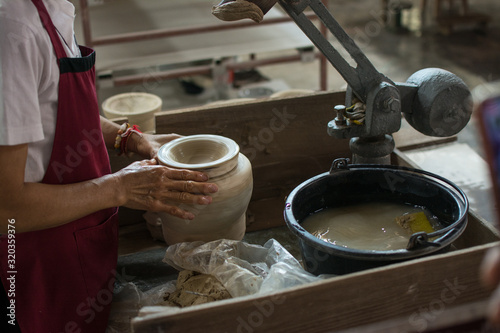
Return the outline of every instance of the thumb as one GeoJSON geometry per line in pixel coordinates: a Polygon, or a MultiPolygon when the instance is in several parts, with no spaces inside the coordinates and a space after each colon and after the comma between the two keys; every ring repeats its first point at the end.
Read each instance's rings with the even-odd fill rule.
{"type": "Polygon", "coordinates": [[[144,165],[157,165],[158,163],[159,162],[155,159],[147,159],[149,160],[145,160],[143,161],[144,165]]]}

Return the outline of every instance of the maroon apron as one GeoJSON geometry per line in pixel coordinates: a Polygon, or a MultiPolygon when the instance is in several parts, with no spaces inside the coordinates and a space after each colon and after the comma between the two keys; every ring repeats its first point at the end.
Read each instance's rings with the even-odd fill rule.
{"type": "MultiPolygon", "coordinates": [[[[37,333],[84,332],[99,333],[105,331],[111,304],[117,258],[118,236],[117,208],[110,208],[92,214],[67,224],[46,230],[15,234],[15,297],[8,297],[15,302],[15,313],[22,333],[37,333]]],[[[60,73],[58,98],[57,121],[54,144],[48,168],[42,182],[48,184],[69,184],[93,179],[110,173],[109,159],[102,135],[95,85],[95,52],[89,48],[80,47],[82,58],[68,58],[59,37],[42,0],[32,0],[49,35],[57,56],[60,73]]],[[[4,234],[0,239],[0,275],[4,288],[8,294],[13,269],[7,265],[7,238],[4,234]]]]}

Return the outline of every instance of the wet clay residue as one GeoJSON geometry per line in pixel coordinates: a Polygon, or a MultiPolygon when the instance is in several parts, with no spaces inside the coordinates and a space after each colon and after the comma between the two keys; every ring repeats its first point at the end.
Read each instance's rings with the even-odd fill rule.
{"type": "Polygon", "coordinates": [[[164,302],[160,305],[171,305],[181,307],[185,307],[198,304],[202,304],[219,300],[231,298],[231,296],[221,283],[214,277],[206,274],[201,274],[193,271],[185,270],[179,273],[176,286],[176,290],[172,293],[165,295],[164,302]]]}
{"type": "Polygon", "coordinates": [[[247,18],[252,20],[258,23],[262,21],[264,16],[263,12],[260,7],[253,3],[249,2],[245,0],[237,0],[229,2],[222,2],[218,5],[212,7],[212,14],[221,20],[226,21],[234,21],[243,19],[247,18]]]}

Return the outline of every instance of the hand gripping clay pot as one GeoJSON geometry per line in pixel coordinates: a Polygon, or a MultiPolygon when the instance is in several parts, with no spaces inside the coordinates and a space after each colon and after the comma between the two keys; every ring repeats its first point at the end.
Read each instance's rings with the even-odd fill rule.
{"type": "Polygon", "coordinates": [[[209,176],[209,182],[217,184],[219,188],[218,192],[212,195],[213,201],[208,205],[184,204],[180,207],[195,214],[195,220],[184,220],[164,213],[160,214],[162,222],[163,232],[166,243],[170,245],[181,242],[196,241],[210,241],[218,239],[225,239],[242,240],[246,227],[246,211],[252,194],[253,182],[251,164],[247,157],[239,152],[239,146],[231,139],[220,136],[203,134],[183,137],[172,141],[162,146],[159,151],[158,158],[162,164],[174,168],[196,170],[204,172],[209,176]]]}

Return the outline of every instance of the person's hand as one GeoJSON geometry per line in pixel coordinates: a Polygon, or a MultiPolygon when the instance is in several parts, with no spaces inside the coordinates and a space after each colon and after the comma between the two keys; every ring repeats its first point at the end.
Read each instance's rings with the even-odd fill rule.
{"type": "Polygon", "coordinates": [[[159,148],[163,145],[173,140],[181,137],[181,135],[173,134],[151,135],[153,134],[143,134],[140,136],[136,134],[132,134],[128,143],[128,150],[135,152],[141,156],[148,159],[156,159],[159,148]]]}
{"type": "Polygon", "coordinates": [[[211,183],[207,183],[208,176],[202,172],[179,169],[174,169],[159,165],[155,159],[141,161],[135,162],[114,174],[119,188],[120,197],[119,199],[120,205],[130,208],[158,212],[165,212],[174,216],[185,219],[194,219],[194,213],[182,209],[182,204],[208,205],[213,201],[210,195],[218,191],[217,185],[211,183]]]}
{"type": "Polygon", "coordinates": [[[488,308],[488,319],[496,326],[500,327],[500,247],[496,247],[489,250],[485,256],[482,263],[480,272],[482,281],[484,285],[490,288],[494,288],[495,290],[491,296],[488,308]]]}

